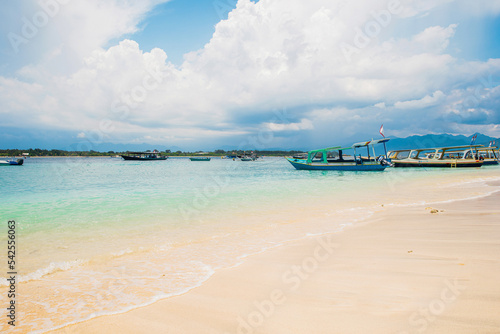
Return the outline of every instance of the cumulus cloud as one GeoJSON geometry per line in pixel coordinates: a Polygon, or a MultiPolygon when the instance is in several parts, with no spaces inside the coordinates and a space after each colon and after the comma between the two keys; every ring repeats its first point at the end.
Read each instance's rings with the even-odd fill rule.
{"type": "MultiPolygon", "coordinates": [[[[21,126],[15,115],[24,114],[23,126],[75,130],[75,135],[95,130],[108,141],[206,142],[205,138],[232,138],[249,135],[263,129],[274,131],[278,142],[288,136],[303,136],[314,142],[342,138],[349,134],[361,136],[383,120],[385,126],[407,134],[417,131],[439,131],[429,121],[447,115],[465,115],[450,119],[449,131],[464,130],[459,124],[480,123],[485,126],[498,119],[498,104],[490,103],[497,97],[495,80],[486,88],[480,80],[500,74],[500,60],[494,59],[485,62],[460,60],[447,53],[448,46],[459,26],[455,24],[429,26],[412,35],[387,36],[393,23],[398,20],[398,27],[413,24],[414,18],[444,6],[459,22],[469,8],[464,1],[454,0],[429,1],[365,0],[353,2],[337,0],[261,0],[257,3],[247,0],[239,0],[236,8],[216,26],[211,40],[202,49],[186,54],[184,64],[177,67],[168,62],[168,50],[143,51],[137,42],[126,38],[112,47],[104,47],[109,40],[136,30],[141,19],[158,1],[99,2],[69,3],[55,20],[68,30],[62,37],[55,38],[42,61],[26,65],[17,74],[17,78],[0,77],[0,112],[7,126],[21,126]],[[52,71],[56,63],[68,56],[68,49],[80,63],[64,73],[52,71]],[[287,119],[275,121],[273,111],[288,109],[287,119]],[[461,108],[472,95],[478,102],[468,108],[461,108]],[[482,116],[469,117],[470,108],[482,116]],[[475,95],[479,85],[481,94],[475,95]]],[[[497,10],[498,1],[490,1],[490,13],[482,12],[476,15],[489,15],[497,10]]],[[[489,126],[490,135],[499,129],[489,126]]]]}
{"type": "Polygon", "coordinates": [[[432,94],[432,96],[428,95],[420,99],[400,102],[399,101],[394,104],[395,107],[399,109],[421,109],[438,104],[445,96],[445,95],[442,91],[437,91],[432,94]]]}
{"type": "Polygon", "coordinates": [[[311,121],[307,119],[303,119],[298,123],[284,123],[286,124],[278,123],[264,123],[264,124],[269,130],[274,131],[293,131],[306,130],[310,130],[314,129],[314,127],[311,121]]]}

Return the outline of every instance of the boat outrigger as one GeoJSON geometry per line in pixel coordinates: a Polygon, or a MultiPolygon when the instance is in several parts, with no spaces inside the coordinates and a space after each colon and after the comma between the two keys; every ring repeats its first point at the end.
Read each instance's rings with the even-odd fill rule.
{"type": "Polygon", "coordinates": [[[452,168],[459,167],[482,167],[484,160],[480,160],[478,148],[485,147],[482,145],[468,145],[466,146],[457,146],[434,148],[410,149],[391,151],[388,156],[394,167],[445,167],[452,168]]]}
{"type": "Polygon", "coordinates": [[[386,159],[387,155],[385,144],[390,138],[383,139],[356,143],[349,147],[343,147],[339,146],[309,151],[305,159],[293,158],[286,158],[296,169],[303,170],[327,170],[350,171],[382,171],[392,164],[386,159]],[[377,158],[374,146],[377,144],[384,144],[384,149],[385,155],[381,155],[377,158]],[[367,147],[367,157],[357,156],[356,150],[363,147],[367,147]],[[353,155],[347,155],[344,153],[348,150],[353,150],[353,155]],[[370,147],[372,148],[373,156],[370,156],[370,147]]]}
{"type": "Polygon", "coordinates": [[[146,161],[164,160],[168,159],[168,156],[162,156],[161,153],[155,150],[156,151],[150,152],[128,152],[125,156],[125,154],[120,156],[125,160],[146,161]]]}

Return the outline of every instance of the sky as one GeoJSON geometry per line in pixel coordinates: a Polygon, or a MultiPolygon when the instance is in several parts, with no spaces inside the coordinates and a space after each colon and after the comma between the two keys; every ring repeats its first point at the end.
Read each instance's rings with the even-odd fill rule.
{"type": "Polygon", "coordinates": [[[209,150],[221,148],[302,149],[332,146],[380,137],[379,128],[383,123],[386,136],[400,137],[442,133],[470,135],[477,132],[500,138],[500,0],[262,0],[258,1],[242,0],[27,0],[1,2],[0,18],[0,148],[95,149],[106,147],[126,148],[138,145],[186,150],[209,150]]]}

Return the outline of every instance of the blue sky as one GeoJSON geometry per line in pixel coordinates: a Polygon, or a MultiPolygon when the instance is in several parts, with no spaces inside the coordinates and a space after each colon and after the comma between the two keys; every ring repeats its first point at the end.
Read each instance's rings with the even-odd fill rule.
{"type": "MultiPolygon", "coordinates": [[[[176,0],[156,6],[151,12],[147,14],[147,18],[139,24],[140,30],[136,33],[125,36],[138,42],[143,50],[150,50],[157,47],[168,51],[168,60],[177,65],[181,65],[183,60],[183,54],[200,49],[210,40],[215,30],[215,25],[223,19],[227,19],[228,13],[236,7],[236,0],[211,1],[189,0],[176,0]]],[[[123,36],[112,40],[108,43],[108,47],[117,43],[123,36]]]]}
{"type": "Polygon", "coordinates": [[[0,148],[73,148],[77,146],[91,149],[145,145],[189,150],[225,147],[304,149],[362,140],[377,136],[382,122],[387,135],[400,137],[430,133],[471,134],[477,132],[500,138],[500,0],[432,0],[313,0],[306,2],[299,0],[218,0],[210,1],[188,0],[106,1],[30,0],[21,2],[4,2],[0,17],[0,148]]]}

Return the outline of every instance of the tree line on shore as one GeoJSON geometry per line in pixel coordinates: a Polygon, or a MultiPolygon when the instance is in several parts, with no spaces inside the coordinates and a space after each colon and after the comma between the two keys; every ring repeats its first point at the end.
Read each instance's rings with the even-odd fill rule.
{"type": "MultiPolygon", "coordinates": [[[[50,157],[74,157],[78,156],[88,157],[113,156],[125,154],[130,151],[122,152],[118,152],[112,151],[102,152],[90,150],[91,151],[70,151],[54,149],[50,150],[37,148],[35,149],[30,148],[25,150],[19,149],[6,149],[0,150],[0,156],[12,157],[26,155],[33,157],[47,156],[50,157]]],[[[216,156],[239,155],[250,155],[254,154],[258,156],[283,156],[294,155],[303,151],[289,150],[291,151],[279,150],[233,150],[227,151],[220,149],[211,152],[201,151],[189,152],[165,150],[160,152],[162,155],[175,156],[182,156],[205,155],[216,156]]]]}

